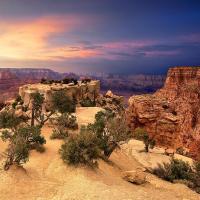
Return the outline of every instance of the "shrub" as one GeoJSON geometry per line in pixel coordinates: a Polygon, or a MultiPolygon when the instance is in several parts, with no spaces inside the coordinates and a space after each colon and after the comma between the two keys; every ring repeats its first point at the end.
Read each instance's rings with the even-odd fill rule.
{"type": "Polygon", "coordinates": [[[176,149],[176,153],[181,155],[185,155],[185,151],[184,151],[183,147],[179,147],[176,149]]]}
{"type": "Polygon", "coordinates": [[[15,109],[17,105],[17,102],[15,100],[12,104],[12,108],[15,109]]]}
{"type": "Polygon", "coordinates": [[[53,139],[66,139],[68,136],[68,129],[74,130],[78,129],[78,126],[76,118],[74,115],[71,115],[67,113],[64,113],[60,116],[56,119],[57,120],[52,121],[53,126],[54,124],[54,129],[52,134],[50,138],[53,139]]]}
{"type": "Polygon", "coordinates": [[[73,83],[75,85],[79,84],[78,83],[78,81],[76,79],[72,78],[66,78],[62,80],[62,83],[65,84],[73,83]]]}
{"type": "Polygon", "coordinates": [[[66,139],[69,135],[67,130],[58,129],[60,130],[54,129],[50,137],[50,139],[66,139]]]}
{"type": "Polygon", "coordinates": [[[155,145],[155,140],[152,138],[150,138],[148,133],[142,128],[136,128],[134,132],[134,137],[139,140],[143,141],[145,145],[145,151],[148,152],[149,152],[149,148],[153,149],[155,145]]]}
{"type": "Polygon", "coordinates": [[[82,129],[81,133],[79,135],[71,136],[61,147],[60,152],[62,160],[66,163],[72,165],[84,164],[92,167],[97,165],[96,159],[97,160],[100,156],[100,150],[97,144],[97,137],[93,133],[86,131],[82,129]]]}
{"type": "Polygon", "coordinates": [[[40,82],[42,84],[47,84],[47,79],[43,78],[42,78],[40,82]]]}
{"type": "Polygon", "coordinates": [[[1,102],[0,103],[0,110],[1,110],[7,105],[5,103],[1,102]]]}
{"type": "Polygon", "coordinates": [[[4,170],[8,170],[11,165],[15,164],[20,165],[28,161],[29,156],[29,152],[31,149],[35,149],[38,151],[42,152],[44,151],[44,147],[42,146],[46,141],[42,135],[41,137],[41,131],[40,127],[36,126],[22,126],[13,131],[11,130],[5,130],[1,132],[1,139],[4,141],[8,141],[9,143],[8,147],[5,152],[4,155],[6,156],[6,160],[4,164],[4,170]]]}
{"type": "Polygon", "coordinates": [[[165,180],[172,182],[175,180],[190,180],[190,179],[192,175],[192,169],[188,163],[181,160],[172,158],[170,162],[171,163],[164,163],[163,165],[159,164],[159,166],[153,170],[153,173],[159,177],[165,180]]]}
{"type": "Polygon", "coordinates": [[[24,101],[22,99],[20,95],[16,95],[18,96],[16,97],[14,102],[12,104],[12,108],[15,109],[18,104],[23,105],[24,101]]]}
{"type": "Polygon", "coordinates": [[[93,101],[89,98],[85,98],[87,99],[82,99],[80,102],[81,106],[84,107],[95,107],[96,105],[95,101],[93,101]]]}
{"type": "Polygon", "coordinates": [[[112,153],[119,145],[118,143],[122,141],[126,141],[126,140],[131,138],[131,134],[130,130],[127,125],[125,118],[123,115],[120,117],[115,117],[112,112],[98,112],[95,117],[95,121],[94,124],[89,124],[86,128],[86,130],[93,132],[97,137],[98,141],[98,145],[99,147],[103,152],[106,159],[108,159],[112,153]]]}
{"type": "Polygon", "coordinates": [[[54,92],[53,96],[52,97],[52,101],[53,105],[52,108],[53,110],[57,110],[58,112],[63,113],[69,112],[70,113],[75,112],[76,108],[76,103],[67,96],[64,91],[60,90],[62,91],[58,91],[54,92]]]}
{"type": "Polygon", "coordinates": [[[85,83],[86,84],[91,82],[91,79],[89,78],[84,78],[86,79],[82,79],[81,82],[81,83],[85,83]]]}
{"type": "Polygon", "coordinates": [[[165,163],[162,165],[160,164],[157,168],[153,169],[153,173],[159,177],[165,180],[175,183],[182,183],[189,187],[198,193],[200,193],[200,162],[195,160],[193,168],[188,163],[181,160],[176,159],[172,159],[170,163],[165,163]]]}
{"type": "Polygon", "coordinates": [[[0,128],[10,128],[12,129],[17,127],[22,121],[22,119],[18,117],[13,113],[15,112],[11,112],[4,110],[6,111],[1,112],[0,115],[0,128]]]}

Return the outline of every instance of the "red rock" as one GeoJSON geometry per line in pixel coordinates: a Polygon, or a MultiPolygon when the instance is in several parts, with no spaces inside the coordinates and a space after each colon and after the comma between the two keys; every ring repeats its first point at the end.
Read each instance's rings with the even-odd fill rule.
{"type": "Polygon", "coordinates": [[[132,128],[133,129],[139,126],[144,127],[150,135],[154,136],[157,143],[159,145],[175,149],[181,146],[189,149],[192,156],[197,158],[197,156],[200,152],[200,148],[198,146],[200,143],[200,67],[176,67],[169,69],[164,87],[152,95],[142,95],[132,96],[129,100],[129,106],[127,111],[127,115],[129,123],[132,128]]]}

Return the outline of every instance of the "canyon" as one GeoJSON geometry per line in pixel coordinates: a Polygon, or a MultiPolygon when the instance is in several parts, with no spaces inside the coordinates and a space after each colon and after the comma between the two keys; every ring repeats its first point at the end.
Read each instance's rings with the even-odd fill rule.
{"type": "Polygon", "coordinates": [[[164,83],[165,77],[164,75],[146,75],[142,74],[138,75],[128,75],[106,74],[88,74],[80,75],[72,73],[59,73],[49,69],[25,68],[0,68],[0,90],[1,94],[0,101],[10,100],[15,97],[18,93],[19,87],[25,84],[38,83],[43,78],[49,79],[60,80],[67,77],[72,78],[79,80],[85,77],[92,78],[90,79],[100,80],[101,84],[101,93],[105,93],[107,90],[111,90],[115,93],[119,95],[123,95],[127,99],[133,94],[140,93],[138,94],[145,93],[151,93],[162,87],[164,83]]]}
{"type": "Polygon", "coordinates": [[[143,95],[136,95],[132,96],[129,100],[129,106],[127,110],[127,113],[129,124],[133,131],[136,127],[143,127],[148,132],[150,136],[154,138],[158,146],[159,145],[168,148],[178,149],[182,148],[187,155],[197,159],[199,159],[200,145],[200,98],[200,67],[176,67],[174,68],[170,68],[168,71],[167,77],[163,88],[162,88],[153,94],[143,95]]]}

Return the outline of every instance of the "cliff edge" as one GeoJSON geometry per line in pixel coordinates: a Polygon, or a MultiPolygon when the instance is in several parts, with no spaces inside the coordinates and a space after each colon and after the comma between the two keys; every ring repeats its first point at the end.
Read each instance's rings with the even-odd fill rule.
{"type": "Polygon", "coordinates": [[[167,77],[163,88],[159,90],[155,93],[151,95],[140,95],[132,96],[129,100],[129,106],[127,110],[127,114],[129,123],[131,128],[134,129],[137,127],[143,127],[147,130],[150,135],[154,137],[158,145],[169,147],[174,149],[183,148],[185,152],[189,155],[195,158],[199,158],[200,146],[200,76],[200,67],[176,67],[174,68],[170,68],[168,71],[167,77]]]}

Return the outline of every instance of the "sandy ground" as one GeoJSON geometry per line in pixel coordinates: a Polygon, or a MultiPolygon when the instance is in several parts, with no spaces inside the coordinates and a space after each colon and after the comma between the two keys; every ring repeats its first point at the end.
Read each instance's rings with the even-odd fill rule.
{"type": "MultiPolygon", "coordinates": [[[[182,184],[172,184],[159,179],[151,174],[147,176],[148,183],[140,186],[134,185],[125,181],[121,177],[121,173],[126,170],[133,170],[145,164],[147,158],[140,152],[137,151],[142,147],[140,142],[137,146],[135,141],[130,141],[129,146],[125,148],[125,146],[120,150],[118,150],[112,154],[110,164],[100,160],[98,169],[92,170],[86,167],[80,167],[76,168],[65,165],[59,157],[58,151],[62,142],[58,140],[50,140],[51,128],[45,127],[42,131],[47,140],[46,146],[46,152],[42,154],[32,151],[29,162],[22,168],[13,167],[7,172],[0,170],[0,200],[103,200],[169,200],[196,200],[200,199],[199,195],[192,191],[182,184]],[[129,153],[131,152],[131,156],[127,152],[127,148],[129,153]]],[[[87,123],[89,119],[94,120],[95,112],[99,109],[95,108],[83,108],[77,111],[78,119],[80,123],[87,123]]],[[[148,163],[154,163],[155,158],[153,157],[154,153],[150,153],[148,163]]],[[[2,152],[6,146],[6,145],[0,142],[0,152],[2,152]]]]}

